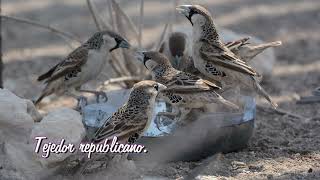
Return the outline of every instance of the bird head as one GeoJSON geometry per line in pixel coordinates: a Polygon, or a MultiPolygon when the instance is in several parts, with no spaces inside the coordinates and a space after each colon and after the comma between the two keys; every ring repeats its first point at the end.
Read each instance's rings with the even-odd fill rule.
{"type": "Polygon", "coordinates": [[[137,51],[135,55],[137,59],[143,63],[146,68],[150,71],[154,71],[157,67],[161,67],[162,70],[165,67],[172,67],[171,63],[170,62],[166,56],[159,52],[155,51],[137,51]]]}
{"type": "Polygon", "coordinates": [[[133,89],[130,95],[131,96],[132,96],[138,93],[140,94],[144,94],[151,98],[153,97],[154,98],[156,97],[158,93],[166,89],[167,87],[164,85],[160,83],[158,83],[154,81],[148,80],[143,80],[145,81],[141,81],[135,84],[134,83],[133,89]]]}
{"type": "Polygon", "coordinates": [[[207,22],[205,21],[211,20],[211,16],[210,12],[203,7],[199,5],[179,5],[181,6],[177,6],[176,9],[179,13],[183,14],[190,22],[193,26],[196,25],[201,25],[201,26],[205,24],[207,22]]]}
{"type": "Polygon", "coordinates": [[[105,45],[109,51],[110,52],[111,52],[116,49],[121,48],[129,49],[130,47],[130,46],[129,42],[120,35],[114,32],[110,31],[104,31],[102,38],[105,45]]]}
{"type": "Polygon", "coordinates": [[[168,43],[169,47],[169,49],[170,53],[173,58],[172,60],[171,58],[171,62],[174,67],[178,67],[182,57],[185,55],[186,48],[187,42],[186,38],[187,38],[186,34],[185,34],[181,32],[173,32],[169,37],[168,43]]]}

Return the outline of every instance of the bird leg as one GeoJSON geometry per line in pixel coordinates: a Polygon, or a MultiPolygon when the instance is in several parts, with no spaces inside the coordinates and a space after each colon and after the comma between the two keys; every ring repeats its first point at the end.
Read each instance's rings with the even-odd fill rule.
{"type": "Polygon", "coordinates": [[[155,122],[157,129],[161,131],[160,127],[160,123],[161,119],[160,116],[164,116],[170,119],[171,120],[173,120],[180,115],[180,111],[178,110],[179,111],[169,112],[158,112],[155,122]]]}
{"type": "Polygon", "coordinates": [[[78,102],[77,103],[76,110],[80,111],[82,113],[84,112],[82,112],[84,108],[88,103],[88,101],[86,97],[84,96],[80,96],[76,95],[73,93],[69,91],[66,92],[67,95],[72,97],[76,99],[77,99],[78,102]]]}
{"type": "Polygon", "coordinates": [[[178,109],[180,110],[180,117],[178,121],[182,122],[182,125],[184,121],[185,123],[185,120],[189,117],[187,117],[191,110],[190,108],[182,108],[178,109]]]}
{"type": "Polygon", "coordinates": [[[100,96],[101,98],[104,102],[105,102],[109,101],[108,100],[107,94],[105,92],[101,91],[86,90],[79,89],[81,90],[78,91],[82,92],[91,93],[95,95],[96,97],[96,102],[99,103],[100,103],[100,96]]]}
{"type": "Polygon", "coordinates": [[[179,116],[180,112],[181,111],[177,111],[173,112],[158,112],[158,116],[165,116],[171,119],[173,119],[177,116],[179,116]]]}

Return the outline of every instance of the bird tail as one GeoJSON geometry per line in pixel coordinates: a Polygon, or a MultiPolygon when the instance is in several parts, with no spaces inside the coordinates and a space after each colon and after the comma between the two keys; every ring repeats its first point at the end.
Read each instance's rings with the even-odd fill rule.
{"type": "Polygon", "coordinates": [[[275,42],[264,43],[259,45],[253,46],[251,50],[250,50],[252,54],[251,56],[253,57],[251,59],[257,55],[261,53],[265,50],[271,47],[276,47],[281,45],[283,43],[280,41],[273,41],[275,42]]]}
{"type": "Polygon", "coordinates": [[[250,37],[246,37],[235,41],[228,42],[224,45],[227,46],[228,49],[232,50],[240,47],[241,46],[248,44],[250,43],[246,42],[250,39],[250,37]]]}
{"type": "Polygon", "coordinates": [[[220,102],[221,103],[228,108],[230,108],[234,110],[239,110],[240,109],[239,106],[221,97],[220,102]]]}
{"type": "Polygon", "coordinates": [[[50,88],[50,84],[48,84],[42,92],[43,93],[39,96],[41,97],[36,98],[38,99],[34,101],[35,106],[36,105],[40,103],[43,98],[52,94],[53,92],[51,86],[50,88]]]}
{"type": "Polygon", "coordinates": [[[219,103],[221,103],[223,105],[227,108],[231,108],[233,110],[239,110],[240,109],[239,106],[229,101],[222,97],[222,96],[216,93],[216,95],[220,96],[219,97],[219,103]]]}
{"type": "Polygon", "coordinates": [[[274,109],[276,109],[278,107],[277,103],[273,102],[273,101],[266,91],[262,88],[258,82],[258,80],[257,80],[253,77],[252,77],[254,81],[254,83],[253,81],[254,87],[257,93],[262,96],[271,104],[274,109]]]}
{"type": "Polygon", "coordinates": [[[38,105],[41,101],[43,98],[47,96],[45,93],[42,93],[40,97],[36,100],[34,102],[35,105],[38,105]]]}

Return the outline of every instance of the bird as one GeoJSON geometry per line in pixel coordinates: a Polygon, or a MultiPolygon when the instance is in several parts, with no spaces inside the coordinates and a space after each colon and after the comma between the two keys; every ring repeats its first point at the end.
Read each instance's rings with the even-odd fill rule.
{"type": "MultiPolygon", "coordinates": [[[[167,40],[163,42],[159,51],[164,54],[168,57],[173,67],[178,70],[194,74],[202,78],[206,78],[201,75],[201,72],[194,67],[192,55],[192,47],[190,47],[191,42],[192,38],[183,32],[177,31],[170,34],[169,35],[167,40]]],[[[275,47],[281,45],[281,41],[268,42],[255,45],[251,45],[249,41],[250,37],[245,37],[243,38],[225,43],[225,46],[230,50],[238,57],[242,60],[248,63],[256,56],[261,53],[265,50],[271,47],[275,47]]]]}
{"type": "Polygon", "coordinates": [[[167,57],[163,54],[159,52],[155,51],[136,51],[136,57],[139,61],[143,63],[146,68],[150,71],[154,80],[168,87],[159,94],[159,97],[164,99],[168,103],[178,108],[180,112],[164,113],[160,113],[160,115],[170,115],[175,116],[180,115],[179,121],[182,121],[186,118],[188,114],[192,109],[201,108],[206,108],[207,105],[214,103],[221,104],[229,108],[238,109],[238,106],[220,96],[216,91],[221,89],[220,87],[210,81],[204,80],[192,74],[180,71],[174,68],[171,64],[167,57]]]}
{"type": "Polygon", "coordinates": [[[278,106],[261,86],[259,83],[261,76],[251,67],[245,62],[238,57],[229,49],[223,44],[220,38],[210,13],[207,9],[199,5],[181,5],[176,7],[177,11],[185,16],[191,22],[193,33],[193,51],[192,55],[195,68],[197,69],[205,76],[221,83],[223,89],[236,89],[241,88],[247,90],[253,90],[263,97],[271,104],[274,109],[278,106]]]}
{"type": "Polygon", "coordinates": [[[181,32],[174,32],[169,34],[167,41],[163,42],[162,48],[158,51],[166,55],[169,59],[172,65],[175,69],[181,70],[186,69],[189,64],[194,63],[190,61],[190,53],[188,47],[189,44],[187,35],[185,33],[181,32]]]}
{"type": "Polygon", "coordinates": [[[153,81],[149,80],[145,80],[139,82],[134,85],[131,91],[127,102],[121,107],[96,131],[91,139],[91,142],[98,143],[108,138],[115,136],[121,141],[126,141],[130,143],[134,143],[137,138],[146,131],[150,124],[152,119],[152,116],[155,100],[159,92],[164,91],[167,87],[160,83],[153,81]]]}
{"type": "MultiPolygon", "coordinates": [[[[133,85],[127,101],[115,112],[109,117],[105,121],[102,126],[97,129],[93,134],[87,134],[86,137],[81,141],[87,144],[93,143],[96,144],[103,143],[106,139],[110,140],[117,136],[117,141],[124,144],[131,144],[135,143],[148,128],[153,119],[153,111],[156,98],[158,93],[166,89],[166,85],[149,80],[143,80],[133,85]]],[[[73,173],[80,175],[84,172],[89,164],[97,159],[112,158],[113,154],[95,154],[89,159],[83,156],[83,153],[79,152],[68,157],[64,162],[65,166],[63,166],[56,171],[61,171],[68,174],[73,173]]],[[[127,159],[127,154],[124,154],[121,159],[127,159]]]]}
{"type": "Polygon", "coordinates": [[[56,95],[66,94],[73,97],[78,99],[78,106],[82,103],[86,103],[86,98],[82,96],[79,96],[76,94],[78,91],[92,93],[96,95],[98,102],[99,100],[99,96],[103,96],[106,101],[107,97],[104,92],[85,90],[80,89],[81,85],[91,80],[96,78],[100,73],[105,65],[109,57],[111,52],[119,48],[123,48],[130,49],[130,44],[122,36],[112,31],[100,31],[95,33],[84,43],[74,50],[62,60],[48,71],[38,77],[38,81],[43,81],[46,85],[38,99],[35,102],[36,105],[45,97],[54,93],[58,94],[56,95]]]}

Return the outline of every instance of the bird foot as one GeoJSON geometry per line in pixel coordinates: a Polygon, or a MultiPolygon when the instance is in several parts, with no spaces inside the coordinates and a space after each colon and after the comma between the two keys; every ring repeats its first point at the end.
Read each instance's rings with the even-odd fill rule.
{"type": "Polygon", "coordinates": [[[179,112],[158,112],[157,116],[158,116],[155,121],[155,122],[157,129],[161,131],[160,126],[161,128],[161,120],[163,120],[159,117],[163,116],[169,118],[170,120],[174,120],[175,118],[175,117],[179,116],[179,112]]]}
{"type": "Polygon", "coordinates": [[[80,111],[82,114],[82,112],[84,109],[84,108],[88,103],[88,102],[87,98],[83,96],[79,96],[77,99],[78,101],[77,105],[76,110],[80,111]]]}
{"type": "Polygon", "coordinates": [[[108,100],[107,94],[105,92],[101,91],[98,91],[94,93],[96,97],[96,102],[98,103],[103,102],[107,102],[108,100]],[[101,100],[103,101],[100,101],[101,100]]]}
{"type": "Polygon", "coordinates": [[[96,97],[96,102],[98,103],[103,102],[107,102],[108,100],[107,94],[105,92],[101,91],[85,90],[79,90],[80,92],[91,93],[95,95],[96,97]],[[99,100],[101,99],[102,101],[99,100]]]}
{"type": "Polygon", "coordinates": [[[167,117],[171,119],[175,119],[175,117],[179,115],[179,112],[158,112],[158,116],[163,116],[167,117]]]}

